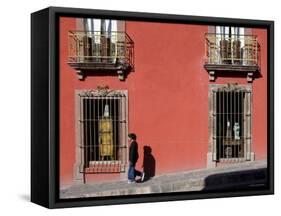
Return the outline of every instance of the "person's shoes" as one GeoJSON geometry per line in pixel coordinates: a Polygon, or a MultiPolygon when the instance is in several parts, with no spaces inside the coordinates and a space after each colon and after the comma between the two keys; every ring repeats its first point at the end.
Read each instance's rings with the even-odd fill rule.
{"type": "Polygon", "coordinates": [[[136,182],[132,180],[128,180],[128,184],[131,184],[136,182]]]}
{"type": "Polygon", "coordinates": [[[143,171],[141,178],[141,182],[143,182],[145,177],[145,173],[143,171]]]}

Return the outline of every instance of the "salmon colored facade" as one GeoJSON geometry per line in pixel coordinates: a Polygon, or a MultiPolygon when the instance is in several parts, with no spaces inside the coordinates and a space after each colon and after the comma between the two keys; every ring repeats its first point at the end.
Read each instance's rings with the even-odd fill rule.
{"type": "MultiPolygon", "coordinates": [[[[95,89],[99,86],[107,86],[111,89],[122,90],[128,90],[128,132],[136,132],[140,156],[136,168],[142,170],[143,156],[143,147],[148,145],[151,149],[151,153],[155,161],[155,175],[160,175],[165,173],[207,168],[207,160],[209,136],[209,128],[208,124],[209,114],[208,89],[210,84],[218,84],[235,83],[252,85],[252,150],[255,160],[266,160],[267,154],[267,34],[266,30],[253,28],[252,33],[257,36],[260,47],[260,72],[261,76],[248,83],[246,77],[226,77],[218,76],[215,81],[211,82],[208,73],[204,67],[206,56],[206,49],[205,34],[209,31],[206,25],[175,24],[126,21],[126,32],[134,42],[134,71],[129,73],[125,81],[120,81],[116,75],[89,75],[82,81],[78,79],[75,70],[67,64],[68,48],[68,31],[76,29],[76,18],[60,18],[60,161],[60,179],[61,187],[73,184],[75,180],[75,172],[77,148],[76,140],[75,95],[75,90],[95,89]]],[[[91,182],[126,179],[126,173],[105,174],[98,173],[85,175],[87,182],[91,182]]]]}

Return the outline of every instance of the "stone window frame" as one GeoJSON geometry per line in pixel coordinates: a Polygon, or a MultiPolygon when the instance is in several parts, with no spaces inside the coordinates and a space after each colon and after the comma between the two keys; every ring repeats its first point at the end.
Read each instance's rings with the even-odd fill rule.
{"type": "Polygon", "coordinates": [[[80,95],[85,94],[91,94],[95,96],[103,96],[126,95],[120,110],[122,117],[124,117],[126,122],[125,126],[118,132],[122,134],[119,138],[124,145],[125,150],[122,155],[123,162],[122,167],[122,171],[118,172],[123,176],[124,179],[127,174],[127,170],[126,167],[128,159],[128,153],[126,149],[128,149],[128,120],[129,122],[128,115],[128,90],[114,90],[107,87],[99,87],[96,89],[76,89],[75,92],[75,152],[74,175],[74,182],[78,183],[82,183],[82,182],[86,183],[85,174],[83,170],[83,164],[80,162],[84,160],[83,155],[83,148],[80,147],[81,135],[80,125],[79,121],[81,113],[80,100],[80,95]]]}
{"type": "Polygon", "coordinates": [[[252,152],[252,110],[253,104],[252,100],[253,96],[252,84],[239,84],[235,83],[233,84],[229,83],[227,84],[209,84],[208,95],[208,102],[209,106],[208,110],[209,114],[208,121],[208,127],[209,135],[208,142],[207,165],[208,168],[216,167],[218,163],[222,162],[235,162],[250,161],[254,161],[254,152],[252,152]],[[215,135],[216,131],[216,102],[215,92],[225,87],[228,91],[235,90],[239,89],[244,91],[246,95],[245,94],[244,116],[245,122],[244,120],[245,146],[245,153],[244,158],[238,159],[235,160],[231,158],[229,159],[217,160],[216,143],[215,135]]]}

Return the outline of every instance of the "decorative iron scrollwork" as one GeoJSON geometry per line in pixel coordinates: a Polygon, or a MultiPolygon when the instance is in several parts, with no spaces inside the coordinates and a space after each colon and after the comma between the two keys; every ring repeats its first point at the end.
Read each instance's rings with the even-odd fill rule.
{"type": "Polygon", "coordinates": [[[109,89],[109,86],[105,85],[107,86],[97,86],[97,88],[96,89],[92,89],[83,91],[79,94],[79,96],[84,97],[123,97],[125,96],[124,93],[121,92],[117,90],[109,89]]]}

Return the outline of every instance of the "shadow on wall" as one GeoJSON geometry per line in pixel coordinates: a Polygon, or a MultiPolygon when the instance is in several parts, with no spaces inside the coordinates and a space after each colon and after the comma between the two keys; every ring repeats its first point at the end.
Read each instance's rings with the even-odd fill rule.
{"type": "Polygon", "coordinates": [[[154,156],[152,154],[152,148],[149,146],[144,146],[143,149],[144,153],[143,162],[143,170],[145,174],[145,180],[149,180],[151,178],[155,176],[156,162],[154,156]]]}
{"type": "Polygon", "coordinates": [[[216,174],[208,176],[205,180],[205,186],[202,190],[210,191],[211,190],[231,190],[252,189],[259,189],[264,188],[268,186],[267,175],[267,169],[265,168],[260,168],[262,169],[257,169],[241,171],[230,172],[228,173],[216,174]]]}
{"type": "MultiPolygon", "coordinates": [[[[218,74],[215,76],[219,77],[228,78],[232,78],[234,73],[231,71],[222,71],[224,72],[219,71],[215,74],[218,74]]],[[[247,77],[247,73],[240,71],[235,71],[235,77],[241,78],[245,78],[247,77]]],[[[259,70],[255,72],[253,76],[254,79],[262,78],[262,74],[261,74],[260,70],[259,70]]]]}

